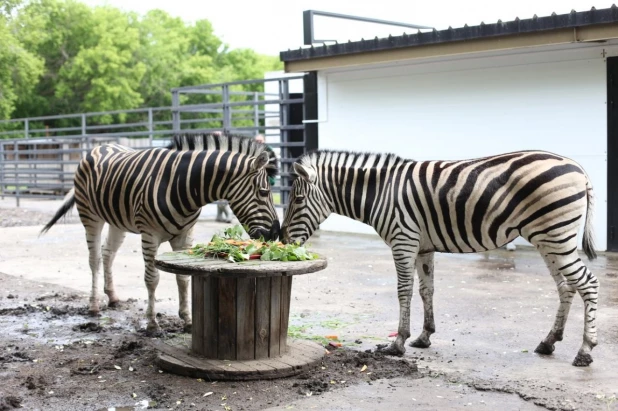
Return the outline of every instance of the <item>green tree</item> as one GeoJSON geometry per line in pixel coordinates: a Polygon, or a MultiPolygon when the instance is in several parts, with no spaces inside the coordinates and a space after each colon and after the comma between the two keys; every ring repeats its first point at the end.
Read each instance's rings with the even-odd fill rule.
{"type": "Polygon", "coordinates": [[[139,36],[135,16],[111,7],[101,7],[91,8],[84,4],[73,0],[38,0],[30,3],[21,10],[15,21],[20,39],[26,48],[45,60],[45,73],[32,96],[25,96],[20,102],[18,114],[25,116],[136,108],[144,101],[137,89],[146,69],[143,63],[136,61],[136,55],[139,48],[139,36]]]}
{"type": "MultiPolygon", "coordinates": [[[[247,49],[230,50],[215,34],[208,19],[189,24],[160,10],[153,10],[142,16],[125,12],[113,7],[91,7],[77,0],[32,0],[23,5],[20,0],[0,0],[0,16],[4,16],[0,30],[0,91],[3,95],[1,115],[7,116],[12,112],[14,117],[26,117],[94,111],[118,110],[145,107],[167,106],[171,104],[170,89],[174,87],[261,78],[265,71],[280,69],[281,64],[276,57],[264,56],[247,49]],[[12,45],[9,53],[4,45],[12,45]]],[[[236,86],[235,90],[261,91],[261,85],[236,86]]],[[[191,96],[203,102],[217,102],[217,96],[191,96]]],[[[111,116],[99,120],[104,123],[111,121],[111,116]]]]}
{"type": "Polygon", "coordinates": [[[20,96],[31,94],[37,83],[38,79],[43,72],[43,60],[27,51],[11,32],[9,19],[4,15],[0,13],[0,119],[4,119],[9,118],[14,111],[20,96]]]}

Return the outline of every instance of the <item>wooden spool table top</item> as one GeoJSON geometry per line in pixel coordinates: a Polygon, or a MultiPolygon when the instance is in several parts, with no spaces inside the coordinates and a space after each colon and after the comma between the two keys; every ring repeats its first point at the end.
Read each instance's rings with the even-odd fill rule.
{"type": "Polygon", "coordinates": [[[289,276],[313,273],[325,269],[328,261],[322,257],[314,260],[286,262],[274,261],[251,260],[237,263],[233,263],[222,258],[206,258],[199,256],[194,256],[181,252],[168,252],[155,257],[155,266],[160,270],[176,274],[209,277],[242,278],[252,278],[282,276],[289,276]]]}
{"type": "Polygon", "coordinates": [[[277,378],[294,375],[319,364],[325,352],[323,347],[311,341],[288,341],[287,336],[293,275],[310,274],[326,268],[328,262],[322,257],[309,261],[287,262],[253,260],[237,263],[233,263],[221,258],[207,258],[190,255],[184,252],[168,252],[155,257],[155,266],[162,271],[192,276],[192,337],[188,348],[180,348],[160,343],[158,361],[161,368],[172,373],[199,378],[239,380],[277,378]]]}

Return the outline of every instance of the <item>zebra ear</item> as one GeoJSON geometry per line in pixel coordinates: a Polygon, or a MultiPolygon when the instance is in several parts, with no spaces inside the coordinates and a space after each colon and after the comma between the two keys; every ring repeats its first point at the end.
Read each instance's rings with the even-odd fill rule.
{"type": "Polygon", "coordinates": [[[253,170],[259,170],[263,168],[267,165],[270,160],[268,152],[264,151],[258,155],[254,160],[252,166],[253,170]]]}
{"type": "Polygon", "coordinates": [[[312,184],[317,180],[317,175],[315,169],[303,165],[298,163],[294,163],[294,170],[298,176],[299,176],[308,182],[312,184]]]}

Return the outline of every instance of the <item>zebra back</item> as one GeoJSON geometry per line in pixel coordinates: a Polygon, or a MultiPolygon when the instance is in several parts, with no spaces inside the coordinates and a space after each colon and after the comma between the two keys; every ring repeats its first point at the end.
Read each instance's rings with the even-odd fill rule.
{"type": "Polygon", "coordinates": [[[266,145],[258,142],[250,137],[241,135],[222,133],[210,133],[206,134],[198,133],[193,134],[182,134],[174,135],[171,142],[165,147],[170,150],[187,151],[200,150],[211,151],[218,150],[235,152],[247,155],[253,157],[259,156],[262,152],[267,151],[269,156],[269,162],[266,168],[268,176],[275,177],[279,172],[276,154],[266,145]]]}

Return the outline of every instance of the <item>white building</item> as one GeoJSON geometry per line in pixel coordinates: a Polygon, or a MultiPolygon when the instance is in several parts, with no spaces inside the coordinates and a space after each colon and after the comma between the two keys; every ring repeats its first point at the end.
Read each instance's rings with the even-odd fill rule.
{"type": "MultiPolygon", "coordinates": [[[[287,73],[310,73],[317,81],[317,132],[319,148],[390,152],[415,160],[472,158],[518,150],[539,149],[554,152],[574,159],[584,167],[593,182],[596,198],[594,225],[598,250],[618,250],[618,232],[613,237],[613,226],[618,225],[618,56],[618,19],[618,8],[614,8],[448,30],[428,32],[377,40],[361,41],[281,52],[287,73]]],[[[374,233],[372,228],[340,216],[330,216],[321,229],[374,233]]]]}

